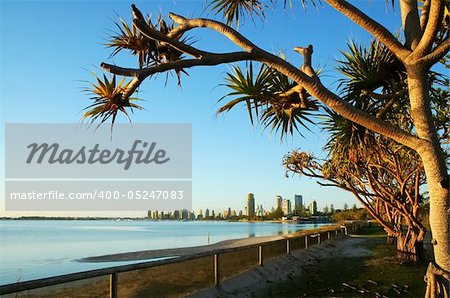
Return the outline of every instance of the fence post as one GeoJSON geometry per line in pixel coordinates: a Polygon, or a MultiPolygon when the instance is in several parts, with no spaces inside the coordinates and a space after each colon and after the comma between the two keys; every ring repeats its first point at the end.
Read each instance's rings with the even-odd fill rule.
{"type": "Polygon", "coordinates": [[[305,249],[309,248],[308,247],[308,235],[306,235],[305,238],[305,249]]]}
{"type": "Polygon", "coordinates": [[[263,247],[264,246],[260,245],[258,247],[258,264],[261,266],[263,266],[263,247]]]}
{"type": "Polygon", "coordinates": [[[335,235],[338,235],[338,229],[335,230],[335,235]]]}
{"type": "Polygon", "coordinates": [[[286,254],[290,254],[291,250],[290,245],[290,239],[287,239],[286,242],[286,254]]]}
{"type": "Polygon", "coordinates": [[[110,298],[117,298],[118,296],[117,291],[117,287],[118,275],[117,271],[112,271],[114,272],[110,274],[110,298]]]}
{"type": "Polygon", "coordinates": [[[217,253],[216,252],[213,256],[213,261],[214,279],[214,284],[217,286],[219,286],[220,282],[220,274],[219,269],[220,271],[219,264],[219,254],[217,253]]]}
{"type": "Polygon", "coordinates": [[[320,233],[316,234],[318,235],[318,244],[321,244],[321,234],[320,233]]]}
{"type": "Polygon", "coordinates": [[[327,233],[327,238],[330,239],[331,238],[331,234],[329,230],[327,233]]]}

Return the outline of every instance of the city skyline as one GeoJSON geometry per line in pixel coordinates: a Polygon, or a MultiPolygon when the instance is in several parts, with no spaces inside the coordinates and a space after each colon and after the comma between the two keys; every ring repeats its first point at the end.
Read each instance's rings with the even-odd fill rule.
{"type": "MultiPolygon", "coordinates": [[[[258,203],[257,198],[252,192],[245,195],[245,206],[242,208],[237,208],[230,206],[224,209],[204,208],[190,210],[186,209],[178,210],[147,210],[147,217],[154,219],[161,219],[158,215],[154,218],[154,212],[159,212],[165,214],[170,214],[170,217],[176,219],[192,219],[193,214],[196,220],[198,215],[202,215],[202,218],[219,218],[224,219],[237,216],[241,217],[244,216],[249,218],[265,216],[278,209],[278,201],[280,201],[280,207],[284,215],[290,215],[296,210],[306,211],[313,215],[317,214],[321,210],[328,208],[328,205],[324,205],[322,209],[318,207],[317,200],[313,199],[306,204],[303,202],[303,195],[298,194],[294,194],[292,200],[288,198],[284,198],[280,195],[274,195],[274,204],[268,207],[264,207],[263,204],[258,203]],[[253,205],[253,212],[248,212],[248,207],[253,205]],[[181,215],[182,212],[186,212],[187,215],[181,215]]],[[[342,207],[334,208],[335,204],[330,205],[333,210],[345,210],[349,203],[344,203],[342,207]]]]}

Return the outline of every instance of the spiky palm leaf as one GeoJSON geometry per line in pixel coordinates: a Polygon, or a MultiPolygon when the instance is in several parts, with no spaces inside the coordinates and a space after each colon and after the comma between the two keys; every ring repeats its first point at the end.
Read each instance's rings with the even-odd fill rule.
{"type": "Polygon", "coordinates": [[[346,159],[355,162],[359,161],[361,156],[366,153],[365,151],[372,147],[375,142],[373,133],[364,127],[360,126],[345,118],[328,108],[323,108],[326,113],[325,120],[321,122],[321,126],[324,131],[326,131],[329,136],[328,140],[324,148],[327,151],[330,158],[336,157],[338,159],[346,159]]]}
{"type": "Polygon", "coordinates": [[[314,115],[307,110],[295,107],[291,107],[280,109],[274,105],[270,105],[266,108],[265,108],[261,115],[261,121],[264,126],[275,132],[280,134],[280,139],[282,139],[287,135],[293,135],[295,131],[302,135],[300,129],[299,125],[308,130],[310,130],[306,123],[313,124],[315,123],[309,119],[314,115]]]}
{"type": "Polygon", "coordinates": [[[228,102],[218,109],[217,114],[227,112],[242,103],[246,105],[249,117],[252,124],[254,124],[253,112],[258,116],[260,106],[268,103],[267,93],[270,91],[266,89],[270,86],[271,74],[271,70],[266,67],[260,67],[255,79],[254,81],[253,63],[251,61],[244,72],[239,66],[233,65],[232,67],[232,71],[227,73],[227,75],[225,79],[226,83],[221,85],[223,85],[234,91],[227,94],[220,99],[219,102],[227,98],[236,96],[234,99],[228,102]]]}
{"type": "Polygon", "coordinates": [[[238,28],[241,17],[242,19],[246,14],[250,16],[255,15],[260,17],[264,17],[264,10],[267,6],[263,4],[258,0],[212,0],[210,4],[208,5],[212,11],[216,14],[222,14],[228,25],[232,24],[234,23],[238,28]]]}
{"type": "Polygon", "coordinates": [[[340,80],[338,86],[344,99],[361,109],[375,114],[379,110],[385,105],[387,101],[372,98],[369,94],[375,91],[380,92],[384,95],[388,94],[392,94],[402,89],[407,88],[405,83],[406,73],[405,69],[401,62],[382,44],[375,40],[373,40],[368,47],[358,46],[351,40],[347,45],[349,51],[341,51],[343,59],[337,61],[338,65],[337,70],[345,77],[340,80]]]}
{"type": "MultiPolygon", "coordinates": [[[[238,28],[241,19],[248,15],[253,19],[253,16],[256,16],[260,18],[265,18],[264,10],[269,8],[269,4],[275,5],[278,0],[268,0],[266,5],[263,1],[255,0],[211,0],[208,6],[216,15],[221,14],[223,18],[227,23],[228,25],[235,24],[238,28]]],[[[306,8],[310,6],[314,6],[323,2],[320,0],[300,0],[301,5],[306,8]]],[[[293,6],[293,0],[283,0],[284,5],[285,9],[288,6],[292,8],[293,6]]]]}
{"type": "Polygon", "coordinates": [[[122,95],[129,86],[130,82],[125,82],[125,78],[123,78],[118,82],[116,82],[116,76],[112,75],[109,80],[104,74],[103,76],[103,80],[94,75],[96,79],[96,83],[91,83],[91,88],[84,90],[94,95],[90,98],[95,102],[87,107],[85,113],[82,118],[82,120],[89,118],[91,123],[93,123],[97,120],[100,120],[100,125],[111,118],[111,125],[115,123],[118,112],[122,112],[128,119],[131,123],[126,107],[133,111],[133,109],[143,110],[143,108],[132,101],[142,100],[138,98],[131,98],[123,99],[122,95]]]}
{"type": "MultiPolygon", "coordinates": [[[[151,39],[140,33],[138,29],[133,25],[128,25],[126,21],[121,18],[115,22],[118,32],[109,36],[109,40],[105,45],[113,49],[111,56],[114,56],[123,50],[129,50],[133,55],[138,57],[139,68],[147,67],[153,64],[157,64],[176,61],[183,59],[183,53],[167,45],[151,39]]],[[[166,35],[175,27],[174,23],[167,24],[161,14],[156,19],[156,23],[152,23],[150,15],[145,20],[145,21],[149,27],[166,35]]],[[[183,37],[183,33],[174,37],[174,39],[190,46],[194,41],[187,37],[183,37]]],[[[181,73],[188,74],[183,68],[174,70],[180,85],[181,79],[181,73]]]]}
{"type": "Polygon", "coordinates": [[[217,113],[227,112],[241,104],[246,105],[251,123],[254,124],[254,116],[258,117],[259,122],[265,127],[276,133],[280,133],[281,139],[288,135],[300,130],[300,126],[306,127],[313,122],[309,119],[312,115],[311,110],[317,110],[317,105],[311,100],[308,101],[308,105],[304,107],[298,92],[292,92],[285,96],[286,92],[296,86],[295,82],[283,74],[263,64],[262,63],[255,76],[253,68],[253,63],[250,62],[244,71],[240,66],[233,66],[232,71],[227,73],[225,86],[233,91],[220,98],[219,102],[231,97],[231,100],[218,109],[217,113]]]}
{"type": "MultiPolygon", "coordinates": [[[[413,123],[411,119],[405,71],[404,67],[393,54],[388,51],[380,42],[373,41],[366,47],[356,45],[352,40],[348,44],[349,51],[343,53],[343,58],[339,60],[337,68],[344,76],[340,81],[339,87],[343,98],[358,108],[379,118],[379,113],[382,109],[389,108],[383,118],[409,131],[413,131],[413,123]],[[376,96],[372,93],[380,94],[376,96]]],[[[377,143],[383,140],[378,135],[361,126],[354,123],[339,115],[330,109],[325,108],[325,119],[321,124],[322,128],[329,133],[329,138],[324,148],[329,154],[330,158],[347,159],[353,162],[364,160],[363,156],[367,156],[367,151],[372,149],[371,154],[376,154],[377,143]]],[[[448,98],[448,93],[442,91],[439,86],[445,86],[445,80],[439,73],[431,72],[429,77],[431,89],[430,96],[435,114],[436,126],[442,130],[444,135],[449,126],[442,125],[449,118],[447,105],[442,105],[448,98]]]]}
{"type": "MultiPolygon", "coordinates": [[[[135,26],[129,26],[121,17],[115,23],[119,31],[114,35],[109,35],[109,41],[105,45],[114,49],[110,56],[114,56],[123,50],[129,50],[134,56],[138,56],[139,67],[142,68],[148,66],[152,63],[156,63],[158,59],[157,54],[158,50],[156,41],[148,38],[140,33],[135,26]]],[[[149,26],[154,27],[149,18],[147,20],[149,26]]]]}

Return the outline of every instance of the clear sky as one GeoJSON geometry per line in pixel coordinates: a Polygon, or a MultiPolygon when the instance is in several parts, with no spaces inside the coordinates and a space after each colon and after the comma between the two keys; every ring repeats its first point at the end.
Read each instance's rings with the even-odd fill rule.
{"type": "MultiPolygon", "coordinates": [[[[297,135],[281,143],[278,136],[251,125],[244,107],[232,111],[226,115],[216,116],[217,102],[228,90],[220,85],[228,66],[205,67],[188,70],[189,77],[183,76],[182,88],[178,87],[174,77],[164,87],[164,77],[145,81],[138,96],[144,99],[146,111],[136,112],[132,118],[134,123],[172,122],[193,123],[193,210],[210,208],[221,211],[228,207],[243,211],[247,192],[254,192],[257,204],[269,209],[274,206],[276,194],[292,199],[295,194],[302,194],[306,204],[316,199],[320,210],[326,205],[334,204],[336,208],[341,208],[345,202],[351,206],[356,201],[349,193],[333,188],[323,188],[307,178],[286,178],[280,159],[290,150],[300,148],[320,155],[326,136],[314,127],[312,133],[304,132],[304,138],[297,135]]],[[[1,123],[79,123],[83,108],[90,104],[88,96],[81,91],[86,85],[85,80],[91,80],[90,70],[100,74],[99,64],[104,61],[130,67],[136,67],[136,60],[124,54],[108,59],[111,52],[103,44],[108,33],[115,28],[113,21],[117,14],[130,21],[130,1],[0,1],[0,73],[1,123]]],[[[297,0],[293,0],[294,9],[285,11],[279,2],[278,9],[266,11],[266,20],[247,21],[238,29],[252,41],[266,50],[276,53],[280,50],[285,52],[289,61],[299,66],[302,60],[292,49],[296,46],[314,45],[313,63],[326,69],[321,80],[334,90],[338,76],[333,70],[337,57],[350,37],[364,42],[371,38],[364,31],[326,5],[304,11],[297,0]]],[[[135,3],[142,12],[153,14],[173,12],[186,16],[215,18],[201,1],[146,1],[135,3]]],[[[360,8],[394,32],[400,31],[400,15],[382,0],[357,1],[360,8]]],[[[203,49],[220,52],[237,48],[215,32],[202,29],[191,32],[197,41],[195,45],[203,49]]],[[[1,178],[4,182],[4,129],[0,133],[0,147],[1,178]]],[[[0,215],[19,215],[4,211],[4,183],[0,183],[0,215]]],[[[84,213],[84,215],[96,215],[105,213],[84,213]]]]}

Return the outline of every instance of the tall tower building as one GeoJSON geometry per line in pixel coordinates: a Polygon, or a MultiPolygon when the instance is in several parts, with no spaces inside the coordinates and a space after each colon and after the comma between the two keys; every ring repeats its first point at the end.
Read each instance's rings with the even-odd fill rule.
{"type": "Polygon", "coordinates": [[[282,210],[285,216],[286,215],[291,214],[292,210],[291,205],[291,201],[288,199],[287,199],[282,202],[282,210]]]}
{"type": "Polygon", "coordinates": [[[308,208],[311,215],[313,215],[317,214],[317,204],[315,200],[314,201],[310,203],[309,208],[308,208]]]}
{"type": "Polygon", "coordinates": [[[247,198],[247,207],[246,209],[247,213],[247,217],[250,218],[255,216],[255,201],[254,194],[252,193],[248,193],[247,198]]]}
{"type": "Polygon", "coordinates": [[[279,195],[277,195],[275,199],[276,201],[275,210],[282,209],[282,200],[283,200],[281,196],[279,195]]]}
{"type": "Polygon", "coordinates": [[[294,209],[297,210],[301,209],[303,206],[303,200],[302,195],[295,194],[294,197],[294,205],[295,203],[294,209]]]}

